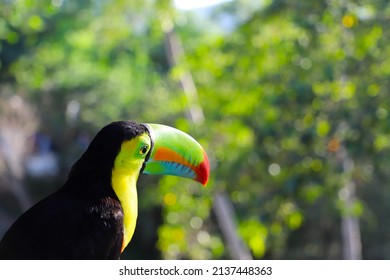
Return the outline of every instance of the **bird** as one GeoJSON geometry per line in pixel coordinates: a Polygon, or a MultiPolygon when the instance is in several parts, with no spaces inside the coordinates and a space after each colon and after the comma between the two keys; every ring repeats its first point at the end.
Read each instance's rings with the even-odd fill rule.
{"type": "Polygon", "coordinates": [[[31,260],[35,259],[42,260],[57,259],[61,260],[74,259],[78,260],[87,259],[119,259],[134,234],[138,212],[137,183],[140,174],[161,175],[172,175],[192,179],[206,186],[209,177],[210,167],[207,155],[202,146],[191,136],[175,128],[159,124],[140,123],[126,120],[112,122],[103,127],[92,140],[83,154],[72,166],[65,182],[57,191],[40,201],[25,212],[12,224],[0,242],[0,259],[16,260],[20,259],[31,260]]]}

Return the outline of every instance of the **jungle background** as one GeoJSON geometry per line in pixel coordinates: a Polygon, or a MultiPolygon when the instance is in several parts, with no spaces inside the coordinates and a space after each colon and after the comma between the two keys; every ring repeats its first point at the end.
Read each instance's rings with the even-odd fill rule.
{"type": "Polygon", "coordinates": [[[135,236],[123,255],[124,259],[229,259],[237,257],[222,227],[231,221],[240,247],[255,259],[390,259],[390,92],[390,3],[383,0],[328,0],[324,1],[296,0],[235,0],[204,9],[180,10],[170,0],[108,0],[71,1],[67,0],[0,0],[0,238],[20,214],[36,202],[62,185],[72,164],[83,152],[92,138],[101,127],[114,120],[123,119],[172,125],[194,136],[206,149],[211,161],[211,178],[206,189],[189,180],[173,177],[141,176],[138,184],[140,212],[135,236]],[[216,197],[223,197],[230,210],[227,222],[217,215],[216,197]]]}

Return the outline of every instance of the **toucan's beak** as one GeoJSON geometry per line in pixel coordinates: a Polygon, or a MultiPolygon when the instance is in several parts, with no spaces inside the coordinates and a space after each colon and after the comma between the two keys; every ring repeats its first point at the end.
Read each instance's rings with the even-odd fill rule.
{"type": "Polygon", "coordinates": [[[144,124],[149,131],[153,144],[153,145],[149,159],[146,161],[143,173],[148,174],[159,174],[172,175],[189,178],[197,181],[206,186],[209,175],[209,160],[203,148],[197,141],[187,134],[174,128],[168,126],[156,124],[144,124]]]}

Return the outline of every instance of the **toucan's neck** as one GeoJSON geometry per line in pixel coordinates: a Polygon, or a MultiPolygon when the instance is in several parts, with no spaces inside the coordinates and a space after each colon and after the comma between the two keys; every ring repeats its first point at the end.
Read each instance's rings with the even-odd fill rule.
{"type": "Polygon", "coordinates": [[[109,197],[117,199],[117,196],[113,189],[111,185],[112,184],[111,180],[112,174],[111,172],[113,163],[111,166],[105,162],[101,161],[96,161],[86,160],[83,156],[73,165],[63,189],[67,191],[75,194],[79,193],[79,194],[89,198],[94,197],[109,197]]]}
{"type": "Polygon", "coordinates": [[[69,175],[68,182],[69,189],[73,192],[88,193],[83,196],[93,195],[102,196],[109,196],[119,201],[123,211],[123,232],[124,236],[122,250],[127,246],[131,239],[135,229],[138,212],[137,193],[136,185],[138,177],[144,161],[144,158],[138,156],[137,143],[136,139],[123,142],[120,146],[116,145],[101,145],[101,141],[97,143],[94,139],[88,149],[74,165],[69,175]],[[78,184],[74,189],[75,184],[78,184]]]}
{"type": "Polygon", "coordinates": [[[138,214],[138,207],[137,192],[136,185],[139,173],[137,172],[132,173],[126,172],[120,169],[115,169],[115,167],[112,171],[112,176],[111,180],[112,186],[121,204],[124,214],[124,218],[123,222],[124,226],[124,237],[122,247],[122,252],[130,241],[134,233],[138,214]]]}

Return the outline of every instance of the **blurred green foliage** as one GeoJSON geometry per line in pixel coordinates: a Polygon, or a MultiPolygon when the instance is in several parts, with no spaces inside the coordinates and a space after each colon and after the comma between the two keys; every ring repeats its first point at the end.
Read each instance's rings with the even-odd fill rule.
{"type": "Polygon", "coordinates": [[[342,257],[340,220],[345,214],[360,218],[364,259],[390,258],[390,219],[389,149],[390,145],[389,113],[390,35],[387,27],[390,23],[390,6],[387,1],[330,0],[326,1],[264,1],[261,6],[250,0],[232,1],[214,9],[209,21],[204,22],[193,13],[175,10],[169,1],[65,1],[61,0],[43,1],[16,0],[0,2],[0,90],[7,86],[30,102],[41,121],[40,129],[51,136],[61,157],[64,175],[85,147],[78,140],[84,132],[91,138],[101,126],[113,120],[122,119],[169,124],[190,133],[204,145],[211,159],[212,169],[209,187],[201,188],[195,183],[173,177],[159,178],[141,177],[139,185],[141,212],[135,238],[126,250],[128,258],[201,259],[230,258],[212,211],[214,191],[225,191],[229,193],[237,214],[238,231],[255,258],[286,259],[329,259],[342,257]],[[178,84],[178,76],[184,71],[192,71],[205,117],[204,124],[194,125],[185,117],[190,107],[178,84]],[[186,55],[179,65],[170,70],[165,51],[165,29],[172,23],[183,41],[186,55]],[[356,185],[357,199],[352,205],[345,204],[342,187],[350,183],[356,185]],[[235,26],[230,28],[215,28],[217,19],[227,17],[235,26]]]}

